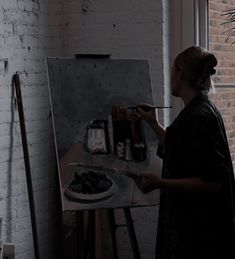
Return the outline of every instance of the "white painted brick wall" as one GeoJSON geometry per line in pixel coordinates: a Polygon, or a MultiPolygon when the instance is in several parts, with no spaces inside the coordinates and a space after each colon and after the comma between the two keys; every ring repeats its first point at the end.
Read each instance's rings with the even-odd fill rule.
{"type": "Polygon", "coordinates": [[[56,185],[57,177],[55,169],[54,146],[50,113],[45,62],[45,56],[59,56],[62,51],[61,29],[63,25],[61,21],[62,6],[59,0],[0,0],[0,59],[8,58],[9,64],[8,71],[4,71],[0,61],[0,214],[3,218],[2,238],[3,242],[12,242],[16,244],[16,259],[34,259],[31,225],[27,189],[21,141],[18,113],[15,107],[12,112],[12,76],[16,71],[20,71],[21,87],[25,111],[25,115],[34,190],[40,246],[41,259],[56,258],[56,243],[58,235],[55,224],[57,216],[56,199],[56,185]]]}
{"type": "MultiPolygon", "coordinates": [[[[163,62],[164,56],[162,35],[164,16],[162,1],[151,0],[147,1],[139,0],[101,0],[97,1],[87,0],[0,0],[0,59],[8,58],[9,64],[9,71],[3,71],[0,63],[0,205],[0,214],[4,219],[3,223],[2,236],[3,241],[16,243],[16,259],[34,259],[30,217],[20,133],[18,114],[17,109],[11,110],[12,100],[12,88],[11,83],[12,75],[17,71],[23,72],[20,74],[25,113],[35,197],[40,245],[41,258],[55,258],[56,242],[56,202],[56,179],[53,138],[44,57],[49,56],[70,56],[76,53],[111,53],[113,58],[145,58],[149,59],[154,96],[156,103],[162,105],[164,101],[164,91],[163,62]]],[[[142,257],[148,259],[154,258],[154,252],[157,216],[157,207],[153,208],[134,209],[133,214],[142,257]]],[[[130,247],[126,230],[122,229],[118,234],[120,258],[132,258],[130,247]]],[[[112,258],[111,254],[110,243],[106,241],[107,258],[112,258]]],[[[123,219],[121,211],[117,211],[119,221],[123,219]]]]}
{"type": "MultiPolygon", "coordinates": [[[[166,101],[166,94],[164,88],[165,79],[163,71],[165,67],[163,60],[168,57],[167,46],[163,46],[166,41],[166,34],[163,39],[163,30],[166,28],[163,23],[167,22],[168,6],[159,1],[153,0],[146,1],[142,0],[101,0],[97,1],[87,0],[67,0],[63,6],[64,13],[63,22],[64,26],[63,41],[64,55],[68,56],[72,56],[76,53],[99,53],[111,53],[113,58],[136,58],[149,60],[151,77],[154,97],[156,104],[163,105],[166,101]]],[[[158,207],[151,208],[140,208],[132,209],[139,244],[142,258],[147,259],[154,258],[157,225],[158,207]]],[[[121,228],[117,230],[118,240],[118,247],[120,258],[133,258],[126,228],[121,228]]],[[[104,232],[106,256],[108,259],[112,257],[111,239],[107,224],[104,222],[104,232]]],[[[116,211],[118,220],[123,221],[122,209],[116,211]]]]}
{"type": "Polygon", "coordinates": [[[68,0],[64,5],[64,11],[65,15],[63,19],[65,28],[63,42],[63,46],[65,51],[65,55],[71,56],[75,53],[111,53],[113,58],[143,58],[149,60],[155,101],[160,104],[163,104],[163,63],[163,43],[162,32],[163,14],[162,1],[124,0],[117,1],[103,0],[99,1],[83,0],[68,0]]]}

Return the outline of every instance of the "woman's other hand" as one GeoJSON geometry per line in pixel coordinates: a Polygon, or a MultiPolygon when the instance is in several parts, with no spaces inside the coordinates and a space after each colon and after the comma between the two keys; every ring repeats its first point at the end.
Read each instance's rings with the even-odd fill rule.
{"type": "Polygon", "coordinates": [[[141,173],[138,178],[135,180],[136,184],[141,191],[145,193],[148,193],[156,189],[159,189],[161,186],[161,182],[162,184],[161,178],[156,175],[152,173],[141,173]]]}

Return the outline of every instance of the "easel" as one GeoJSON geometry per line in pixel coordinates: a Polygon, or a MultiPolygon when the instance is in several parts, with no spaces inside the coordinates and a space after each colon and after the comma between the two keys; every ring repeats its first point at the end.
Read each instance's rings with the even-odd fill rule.
{"type": "MultiPolygon", "coordinates": [[[[134,226],[134,224],[131,213],[130,208],[123,208],[124,215],[126,223],[127,224],[117,225],[115,219],[115,214],[114,209],[106,209],[109,220],[111,235],[112,244],[113,248],[113,253],[114,259],[118,259],[118,252],[117,245],[116,232],[117,228],[126,226],[128,231],[129,235],[130,242],[134,258],[136,259],[140,259],[140,254],[136,236],[134,226]]],[[[95,210],[90,210],[89,209],[88,214],[87,238],[87,239],[85,243],[85,247],[83,259],[95,259],[95,210]]],[[[87,54],[89,55],[76,54],[75,56],[77,59],[82,58],[110,58],[110,54],[102,55],[93,55],[87,54]]]]}
{"type": "MultiPolygon", "coordinates": [[[[109,220],[111,236],[113,251],[113,258],[115,259],[119,259],[118,254],[117,243],[116,232],[117,228],[122,227],[127,227],[128,232],[129,234],[129,238],[133,254],[134,259],[141,259],[138,244],[134,227],[134,224],[131,213],[130,208],[123,208],[124,215],[126,223],[127,224],[122,224],[120,225],[116,224],[115,216],[115,212],[114,209],[106,209],[107,215],[109,220]]],[[[83,252],[82,259],[95,259],[95,228],[96,230],[95,223],[95,210],[89,210],[88,213],[88,219],[86,240],[84,242],[84,247],[83,252]]],[[[78,220],[82,220],[82,213],[78,211],[78,220]]],[[[81,244],[84,240],[78,240],[79,245],[77,249],[81,248],[81,244]]],[[[79,254],[78,259],[80,259],[81,258],[79,254]]],[[[79,230],[78,228],[78,232],[79,234],[79,230]]]]}
{"type": "MultiPolygon", "coordinates": [[[[116,232],[117,228],[122,227],[127,227],[130,242],[134,258],[137,259],[141,259],[138,244],[134,227],[134,224],[131,213],[130,208],[123,208],[123,211],[126,223],[121,225],[116,224],[115,213],[114,209],[106,209],[110,226],[111,237],[113,250],[113,258],[118,259],[118,254],[117,243],[116,232]]],[[[78,229],[78,236],[77,234],[78,240],[78,249],[82,249],[82,259],[95,259],[95,249],[96,243],[95,236],[96,225],[95,221],[96,219],[95,210],[88,210],[88,222],[86,232],[86,240],[80,240],[82,235],[79,235],[80,229],[78,229]]],[[[111,55],[109,54],[75,54],[76,59],[84,58],[105,59],[109,59],[111,55]]],[[[77,222],[83,222],[83,211],[78,211],[77,214],[77,222]]],[[[78,252],[78,258],[80,259],[81,255],[78,252]]],[[[83,231],[83,226],[79,226],[81,227],[83,231]]]]}
{"type": "MultiPolygon", "coordinates": [[[[98,229],[103,225],[99,223],[100,217],[99,210],[105,210],[107,220],[110,224],[110,234],[113,250],[113,254],[110,258],[118,258],[118,251],[116,231],[119,227],[126,227],[128,232],[132,251],[135,258],[140,258],[140,255],[135,232],[133,220],[131,214],[131,208],[135,203],[135,206],[146,206],[145,200],[142,198],[141,193],[136,192],[132,189],[133,183],[130,179],[122,178],[122,174],[113,176],[119,191],[115,191],[109,199],[103,199],[100,203],[93,200],[86,202],[78,199],[77,203],[68,199],[65,194],[66,189],[74,176],[74,169],[68,164],[75,162],[85,162],[89,164],[103,165],[109,168],[115,167],[121,170],[128,165],[118,161],[115,157],[109,156],[105,157],[91,156],[85,150],[83,145],[85,124],[82,111],[87,111],[86,119],[100,118],[102,114],[110,113],[113,103],[127,104],[134,105],[143,102],[153,103],[153,98],[151,88],[151,82],[149,72],[149,68],[147,60],[131,60],[109,59],[110,55],[104,55],[76,54],[74,58],[63,59],[55,58],[48,58],[48,75],[57,80],[50,81],[50,90],[51,106],[53,101],[54,125],[60,129],[65,129],[63,126],[64,118],[72,123],[65,124],[69,127],[64,131],[54,131],[58,142],[59,151],[57,157],[59,176],[61,186],[62,212],[73,212],[76,218],[77,225],[67,223],[66,227],[69,231],[65,241],[72,240],[68,244],[68,252],[75,252],[72,257],[85,259],[89,258],[102,257],[102,244],[101,239],[98,235],[102,232],[98,229]],[[115,208],[120,208],[124,215],[124,223],[121,225],[116,223],[115,214],[115,208]],[[63,104],[67,104],[70,93],[73,93],[69,107],[72,109],[64,109],[63,104]],[[70,78],[71,80],[66,89],[66,96],[65,93],[63,83],[66,78],[70,78]],[[63,73],[58,73],[59,70],[63,71],[64,66],[71,67],[63,73]],[[143,90],[144,83],[146,86],[143,90]],[[76,251],[72,250],[76,247],[76,251]]],[[[146,165],[142,164],[137,170],[141,170],[146,165]]],[[[155,153],[154,148],[149,150],[155,153]]],[[[149,167],[154,165],[150,162],[149,167]]]]}
{"type": "Polygon", "coordinates": [[[126,224],[121,225],[117,225],[115,221],[115,218],[114,209],[109,209],[108,214],[109,212],[109,217],[111,229],[111,234],[113,249],[113,254],[115,259],[118,259],[117,243],[116,236],[116,229],[119,227],[124,227],[126,226],[128,230],[130,242],[134,258],[136,259],[140,259],[141,258],[140,255],[138,244],[134,227],[134,224],[131,213],[130,208],[123,208],[124,216],[125,216],[126,224]]]}
{"type": "Polygon", "coordinates": [[[17,103],[19,116],[20,125],[21,133],[22,146],[23,150],[25,168],[26,178],[27,187],[28,191],[28,195],[30,211],[32,229],[33,239],[34,251],[35,259],[39,259],[40,258],[39,251],[39,246],[38,235],[36,217],[35,209],[34,196],[32,180],[30,161],[28,147],[27,136],[25,122],[24,113],[23,102],[21,92],[20,81],[19,74],[15,73],[13,76],[12,82],[15,89],[17,103]]]}

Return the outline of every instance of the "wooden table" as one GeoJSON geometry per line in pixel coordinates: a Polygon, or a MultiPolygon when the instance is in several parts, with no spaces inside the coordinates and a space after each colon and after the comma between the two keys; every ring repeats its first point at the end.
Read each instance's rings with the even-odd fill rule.
{"type": "MultiPolygon", "coordinates": [[[[126,226],[128,231],[133,254],[135,259],[140,258],[140,255],[130,208],[134,207],[153,206],[159,203],[159,192],[157,191],[147,194],[143,194],[137,187],[132,179],[126,176],[123,172],[128,171],[139,173],[146,170],[157,171],[156,161],[154,159],[150,159],[144,162],[137,162],[120,160],[114,154],[102,155],[93,155],[88,153],[81,144],[74,144],[62,158],[59,162],[59,172],[62,206],[63,211],[76,211],[79,218],[83,218],[83,211],[88,211],[88,218],[86,240],[82,240],[83,244],[79,246],[83,248],[82,257],[93,259],[95,258],[95,248],[96,214],[98,210],[105,209],[108,214],[110,224],[111,236],[113,248],[113,259],[119,258],[118,257],[116,234],[116,228],[126,226]],[[116,168],[115,173],[109,173],[109,175],[114,181],[117,186],[115,193],[111,197],[98,201],[90,202],[76,201],[68,199],[64,194],[65,190],[74,177],[76,166],[69,165],[69,163],[75,163],[80,162],[89,165],[97,165],[109,168],[116,168]],[[126,224],[120,226],[116,224],[114,209],[118,208],[122,208],[125,216],[126,224]]],[[[151,150],[150,153],[154,153],[148,155],[152,157],[155,157],[155,150],[151,150]]],[[[84,221],[80,219],[80,226],[77,228],[83,228],[84,221]]],[[[80,254],[78,258],[82,258],[80,254]]]]}

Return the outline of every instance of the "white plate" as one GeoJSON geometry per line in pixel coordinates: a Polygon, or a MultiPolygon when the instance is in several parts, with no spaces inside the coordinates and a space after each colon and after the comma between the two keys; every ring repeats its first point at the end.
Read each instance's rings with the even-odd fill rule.
{"type": "Polygon", "coordinates": [[[65,196],[68,198],[76,200],[82,202],[95,202],[101,200],[106,199],[112,196],[117,190],[117,186],[113,179],[106,175],[107,179],[111,181],[112,183],[112,184],[108,190],[104,192],[102,192],[95,194],[86,194],[72,191],[72,190],[67,187],[64,192],[65,196]]]}

